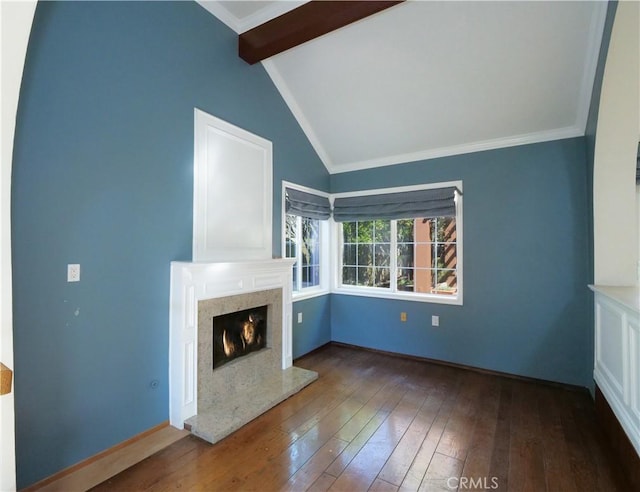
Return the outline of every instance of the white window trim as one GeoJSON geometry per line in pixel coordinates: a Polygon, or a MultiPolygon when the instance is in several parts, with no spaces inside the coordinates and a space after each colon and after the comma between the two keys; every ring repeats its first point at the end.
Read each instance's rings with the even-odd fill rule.
{"type": "MultiPolygon", "coordinates": [[[[320,285],[311,287],[307,287],[298,291],[294,290],[292,295],[293,301],[299,301],[315,297],[326,295],[330,293],[331,277],[331,242],[332,227],[330,227],[329,221],[320,221],[320,285]]],[[[286,207],[285,192],[286,188],[294,189],[324,197],[330,198],[331,194],[283,180],[281,194],[282,200],[281,211],[281,222],[282,226],[281,235],[281,244],[282,258],[286,257],[286,207]]]]}
{"type": "MultiPolygon", "coordinates": [[[[360,286],[346,286],[341,284],[342,260],[342,244],[341,223],[337,223],[332,219],[330,220],[333,238],[331,252],[331,257],[333,261],[331,289],[331,293],[390,299],[404,300],[442,304],[463,305],[463,202],[463,181],[450,181],[437,183],[378,189],[365,190],[354,192],[339,193],[331,195],[332,204],[334,198],[405,192],[448,187],[455,187],[461,192],[456,194],[456,221],[457,271],[458,291],[455,296],[451,296],[386,290],[381,288],[360,286]]],[[[395,254],[392,254],[391,262],[395,263],[395,254]]]]}

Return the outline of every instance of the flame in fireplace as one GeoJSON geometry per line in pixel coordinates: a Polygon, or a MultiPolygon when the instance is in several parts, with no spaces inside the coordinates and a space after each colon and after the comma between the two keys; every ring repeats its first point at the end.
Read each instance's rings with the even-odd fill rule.
{"type": "MultiPolygon", "coordinates": [[[[238,350],[237,343],[232,340],[230,335],[226,329],[223,332],[223,344],[224,352],[227,357],[233,357],[238,350]]],[[[242,340],[242,349],[244,349],[244,343],[242,340]]]]}
{"type": "Polygon", "coordinates": [[[227,357],[233,357],[237,354],[253,348],[262,344],[262,336],[258,331],[257,327],[259,320],[255,315],[250,314],[247,320],[243,321],[239,337],[233,337],[231,333],[225,328],[222,335],[223,346],[224,352],[227,357]]]}

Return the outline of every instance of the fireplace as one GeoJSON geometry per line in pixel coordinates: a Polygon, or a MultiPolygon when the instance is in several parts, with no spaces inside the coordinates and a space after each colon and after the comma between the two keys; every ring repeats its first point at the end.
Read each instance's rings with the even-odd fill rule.
{"type": "Polygon", "coordinates": [[[169,413],[171,425],[180,429],[189,428],[193,434],[214,443],[305,387],[318,377],[317,373],[292,366],[292,259],[272,259],[272,218],[273,206],[272,143],[195,108],[194,129],[194,153],[193,262],[171,262],[169,349],[169,413]],[[266,305],[266,319],[228,319],[223,324],[248,322],[264,328],[263,345],[255,343],[255,335],[237,328],[223,328],[219,340],[213,329],[215,317],[254,309],[266,305]],[[238,188],[252,199],[235,209],[227,206],[238,188]],[[224,363],[220,363],[220,356],[214,358],[215,347],[221,339],[224,363]],[[224,351],[226,329],[227,352],[242,355],[231,358],[224,351]]]}
{"type": "Polygon", "coordinates": [[[213,339],[213,370],[237,358],[245,356],[258,351],[266,347],[268,306],[267,305],[235,312],[214,316],[212,321],[213,339]]]}
{"type": "Polygon", "coordinates": [[[278,259],[230,263],[194,263],[172,262],[171,269],[170,373],[170,422],[173,427],[190,429],[192,433],[212,443],[216,442],[306,386],[317,378],[317,373],[292,366],[292,341],[291,260],[278,259]],[[230,358],[224,351],[224,334],[227,330],[227,346],[234,345],[236,356],[230,358]],[[224,356],[220,360],[217,346],[221,345],[224,356]],[[244,335],[245,323],[253,324],[244,335]],[[255,341],[262,337],[261,346],[255,341]]]}

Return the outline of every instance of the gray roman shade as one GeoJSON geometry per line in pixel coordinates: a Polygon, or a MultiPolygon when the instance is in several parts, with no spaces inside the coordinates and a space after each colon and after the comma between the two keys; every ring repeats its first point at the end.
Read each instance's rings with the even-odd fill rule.
{"type": "Polygon", "coordinates": [[[333,216],[335,221],[340,222],[362,220],[385,219],[415,218],[422,217],[427,218],[447,216],[451,217],[455,216],[455,187],[441,188],[395,193],[371,195],[355,197],[336,198],[334,202],[333,216]]]}
{"type": "Polygon", "coordinates": [[[290,188],[286,188],[285,203],[287,214],[295,215],[315,219],[325,220],[329,219],[331,212],[329,198],[290,188]]]}

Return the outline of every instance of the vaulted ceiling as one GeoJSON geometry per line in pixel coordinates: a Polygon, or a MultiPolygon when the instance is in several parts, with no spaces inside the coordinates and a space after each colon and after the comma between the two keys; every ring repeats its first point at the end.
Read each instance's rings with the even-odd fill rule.
{"type": "MultiPolygon", "coordinates": [[[[584,135],[585,127],[606,11],[606,2],[598,1],[510,1],[407,1],[261,61],[330,173],[341,172],[490,149],[584,135]]],[[[305,3],[285,1],[228,1],[200,0],[200,4],[240,34],[305,3]]]]}

